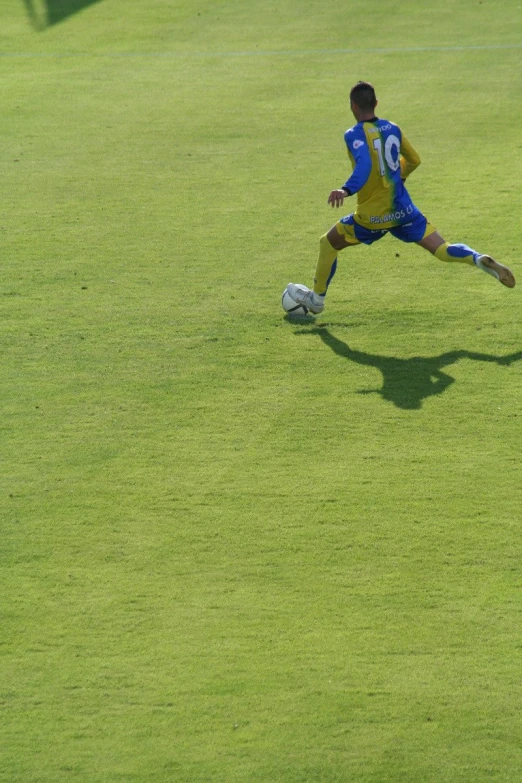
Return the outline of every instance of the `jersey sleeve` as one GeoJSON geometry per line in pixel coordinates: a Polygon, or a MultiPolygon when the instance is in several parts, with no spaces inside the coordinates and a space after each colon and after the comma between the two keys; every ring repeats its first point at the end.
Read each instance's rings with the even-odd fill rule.
{"type": "Polygon", "coordinates": [[[352,195],[358,192],[366,183],[370,175],[371,169],[371,159],[365,134],[363,129],[356,126],[345,132],[344,138],[347,148],[349,156],[354,166],[352,174],[342,187],[342,189],[347,191],[352,195]]]}
{"type": "Polygon", "coordinates": [[[400,160],[401,178],[405,179],[417,168],[421,161],[420,157],[414,148],[404,135],[402,135],[400,149],[400,160]]]}

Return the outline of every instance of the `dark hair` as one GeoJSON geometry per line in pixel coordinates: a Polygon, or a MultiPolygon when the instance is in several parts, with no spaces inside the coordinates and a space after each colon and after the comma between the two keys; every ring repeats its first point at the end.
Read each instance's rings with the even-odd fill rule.
{"type": "Polygon", "coordinates": [[[377,101],[374,88],[370,82],[360,81],[350,90],[350,101],[356,104],[362,111],[371,111],[375,108],[377,101]]]}

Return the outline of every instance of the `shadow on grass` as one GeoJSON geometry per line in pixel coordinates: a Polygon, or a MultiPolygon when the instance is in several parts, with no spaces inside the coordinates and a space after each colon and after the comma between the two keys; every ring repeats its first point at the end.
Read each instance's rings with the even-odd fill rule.
{"type": "Polygon", "coordinates": [[[358,391],[362,394],[378,394],[385,400],[393,403],[396,407],[407,410],[417,410],[421,408],[423,400],[431,396],[441,394],[456,380],[442,370],[462,359],[468,359],[484,362],[491,362],[501,365],[508,365],[522,359],[522,350],[502,357],[462,350],[451,351],[434,357],[416,357],[404,359],[367,353],[353,349],[330,333],[327,329],[318,327],[307,331],[299,332],[297,334],[317,336],[337,355],[361,365],[377,368],[383,375],[383,384],[380,389],[358,391]]]}
{"type": "Polygon", "coordinates": [[[39,31],[58,23],[100,0],[23,0],[30,21],[34,28],[39,31]]]}

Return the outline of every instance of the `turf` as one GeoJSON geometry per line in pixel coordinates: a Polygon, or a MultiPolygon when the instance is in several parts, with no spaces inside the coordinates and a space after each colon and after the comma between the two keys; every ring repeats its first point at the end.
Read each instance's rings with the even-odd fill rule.
{"type": "Polygon", "coordinates": [[[447,239],[491,252],[521,276],[519,204],[522,30],[519,2],[369,2],[356,6],[287,0],[63,1],[22,0],[0,6],[2,182],[0,312],[2,336],[0,506],[2,533],[0,668],[0,780],[8,782],[179,783],[515,783],[522,778],[520,461],[522,356],[519,287],[510,292],[477,270],[446,265],[391,238],[343,253],[323,316],[297,321],[286,320],[278,302],[287,281],[311,283],[319,238],[336,218],[325,199],[349,172],[341,134],[350,124],[348,89],[360,77],[376,83],[380,113],[399,123],[424,161],[410,180],[413,199],[447,239]]]}

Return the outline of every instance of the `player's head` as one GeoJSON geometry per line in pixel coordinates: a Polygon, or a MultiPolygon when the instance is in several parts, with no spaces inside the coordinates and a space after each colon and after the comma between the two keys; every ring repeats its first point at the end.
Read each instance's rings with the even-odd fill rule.
{"type": "Polygon", "coordinates": [[[377,103],[374,86],[370,83],[365,81],[360,81],[353,86],[350,92],[350,103],[352,110],[357,117],[357,113],[369,114],[373,114],[377,103]]]}

